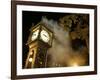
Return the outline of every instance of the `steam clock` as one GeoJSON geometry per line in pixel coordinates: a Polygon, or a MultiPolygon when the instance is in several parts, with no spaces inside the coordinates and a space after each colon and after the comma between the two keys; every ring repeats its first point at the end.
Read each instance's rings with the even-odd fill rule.
{"type": "Polygon", "coordinates": [[[41,22],[31,28],[30,30],[30,34],[28,38],[27,44],[25,44],[29,46],[29,50],[26,61],[25,66],[25,68],[41,68],[46,67],[47,61],[47,50],[52,46],[53,32],[49,29],[48,29],[44,23],[41,22]]]}

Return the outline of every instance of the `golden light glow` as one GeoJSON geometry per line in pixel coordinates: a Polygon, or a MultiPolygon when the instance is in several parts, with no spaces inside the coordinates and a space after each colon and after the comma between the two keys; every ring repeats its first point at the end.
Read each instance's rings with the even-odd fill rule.
{"type": "Polygon", "coordinates": [[[32,58],[29,58],[29,62],[32,62],[32,58]]]}
{"type": "Polygon", "coordinates": [[[80,65],[78,63],[74,62],[75,63],[70,63],[69,66],[74,67],[78,67],[80,65]]]}
{"type": "Polygon", "coordinates": [[[30,52],[30,56],[31,55],[34,53],[30,52]]]}
{"type": "Polygon", "coordinates": [[[77,63],[73,63],[72,66],[77,67],[78,67],[78,64],[77,63]]]}
{"type": "Polygon", "coordinates": [[[69,66],[74,67],[78,67],[80,65],[78,61],[71,61],[70,63],[69,61],[69,66]]]}
{"type": "Polygon", "coordinates": [[[73,57],[73,59],[70,59],[68,62],[68,66],[75,67],[81,66],[85,64],[85,59],[80,56],[76,56],[78,57],[73,57]]]}

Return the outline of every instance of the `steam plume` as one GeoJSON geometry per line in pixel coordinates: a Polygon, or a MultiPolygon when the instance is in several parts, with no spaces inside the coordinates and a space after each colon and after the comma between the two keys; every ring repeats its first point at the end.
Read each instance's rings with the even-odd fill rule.
{"type": "Polygon", "coordinates": [[[46,24],[47,26],[48,24],[48,28],[51,29],[54,33],[54,37],[52,45],[52,49],[51,47],[48,51],[48,55],[52,56],[51,57],[51,60],[49,61],[49,65],[52,66],[71,66],[70,62],[71,63],[72,63],[76,60],[78,63],[83,64],[85,63],[85,60],[83,56],[84,55],[80,55],[80,52],[76,52],[72,50],[74,49],[71,48],[70,40],[69,31],[64,30],[62,26],[60,26],[57,22],[53,20],[49,20],[45,17],[42,17],[42,22],[46,24]],[[57,62],[57,65],[56,64],[57,62]]]}

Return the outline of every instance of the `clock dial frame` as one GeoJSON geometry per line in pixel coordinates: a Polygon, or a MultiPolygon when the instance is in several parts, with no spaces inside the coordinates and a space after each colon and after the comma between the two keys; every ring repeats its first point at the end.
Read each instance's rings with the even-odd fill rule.
{"type": "Polygon", "coordinates": [[[42,40],[47,43],[48,42],[50,41],[50,37],[49,32],[45,31],[47,30],[42,30],[40,34],[42,40]]]}
{"type": "Polygon", "coordinates": [[[34,30],[36,31],[32,32],[32,36],[31,39],[32,41],[36,40],[39,34],[39,30],[34,30]]]}

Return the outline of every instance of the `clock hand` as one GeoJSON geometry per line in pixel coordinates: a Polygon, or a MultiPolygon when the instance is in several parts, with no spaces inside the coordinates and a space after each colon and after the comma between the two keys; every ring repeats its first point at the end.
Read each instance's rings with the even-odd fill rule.
{"type": "Polygon", "coordinates": [[[33,36],[36,36],[36,34],[33,34],[33,36]]]}
{"type": "Polygon", "coordinates": [[[43,35],[46,37],[47,37],[44,33],[43,35]]]}

